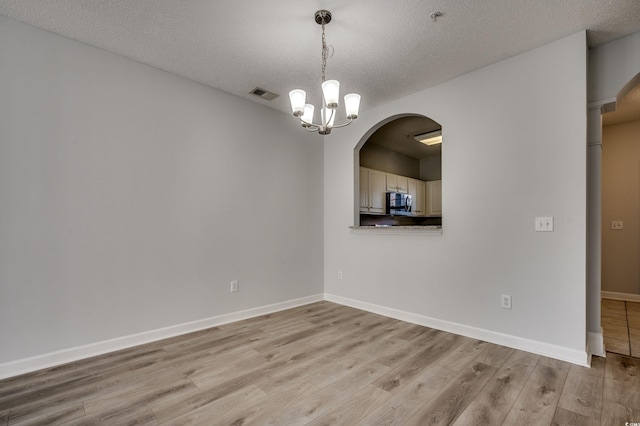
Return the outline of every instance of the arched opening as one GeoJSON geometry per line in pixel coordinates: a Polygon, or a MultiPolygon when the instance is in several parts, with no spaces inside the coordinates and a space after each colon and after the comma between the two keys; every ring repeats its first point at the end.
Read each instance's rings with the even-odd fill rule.
{"type": "Polygon", "coordinates": [[[364,135],[354,150],[355,177],[355,194],[354,223],[358,226],[419,226],[442,227],[442,125],[432,119],[418,114],[401,114],[390,117],[376,124],[364,135]]]}

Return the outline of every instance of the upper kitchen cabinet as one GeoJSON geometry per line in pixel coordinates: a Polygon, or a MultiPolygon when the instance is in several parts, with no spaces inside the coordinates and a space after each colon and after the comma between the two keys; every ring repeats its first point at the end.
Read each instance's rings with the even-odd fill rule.
{"type": "Polygon", "coordinates": [[[389,192],[395,192],[408,193],[408,177],[387,173],[386,178],[386,190],[389,192]]]}
{"type": "Polygon", "coordinates": [[[385,196],[387,180],[387,173],[362,167],[360,169],[360,213],[377,214],[385,214],[385,196]]]}
{"type": "Polygon", "coordinates": [[[432,181],[426,182],[427,210],[427,215],[432,216],[442,216],[442,180],[438,180],[436,181],[432,181]]]}
{"type": "Polygon", "coordinates": [[[408,181],[408,192],[412,197],[413,201],[412,210],[412,216],[424,216],[427,214],[426,209],[426,182],[420,180],[409,178],[408,181]]]}
{"type": "Polygon", "coordinates": [[[368,213],[369,205],[369,183],[368,185],[369,177],[369,169],[360,167],[359,190],[359,208],[361,213],[368,213]]]}
{"type": "Polygon", "coordinates": [[[367,214],[384,214],[386,205],[385,193],[390,191],[395,192],[403,192],[397,190],[403,188],[392,182],[407,181],[407,192],[412,198],[412,203],[411,216],[416,216],[420,217],[429,215],[436,216],[441,213],[433,209],[441,208],[441,203],[438,190],[441,186],[441,181],[427,182],[412,178],[391,174],[376,170],[360,167],[360,185],[359,189],[360,205],[360,212],[367,214]],[[429,196],[432,196],[431,201],[427,202],[429,196]],[[388,186],[391,181],[393,186],[388,186]],[[433,207],[429,210],[429,206],[433,207]]]}

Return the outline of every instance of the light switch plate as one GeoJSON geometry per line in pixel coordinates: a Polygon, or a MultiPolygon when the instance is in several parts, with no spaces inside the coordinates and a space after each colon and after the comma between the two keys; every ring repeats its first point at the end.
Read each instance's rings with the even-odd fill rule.
{"type": "Polygon", "coordinates": [[[619,220],[620,221],[611,221],[611,229],[614,230],[622,230],[623,228],[623,221],[619,220]]]}
{"type": "Polygon", "coordinates": [[[535,220],[535,231],[538,232],[553,232],[554,228],[553,221],[553,217],[536,217],[535,220]]]}

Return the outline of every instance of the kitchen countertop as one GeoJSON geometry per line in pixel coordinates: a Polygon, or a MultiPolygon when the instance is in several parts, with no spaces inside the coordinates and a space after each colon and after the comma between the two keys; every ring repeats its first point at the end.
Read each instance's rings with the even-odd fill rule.
{"type": "Polygon", "coordinates": [[[350,226],[349,228],[354,231],[358,232],[362,231],[367,232],[383,234],[409,234],[432,235],[442,235],[442,227],[433,225],[427,226],[411,226],[389,225],[372,225],[368,226],[350,226]]]}

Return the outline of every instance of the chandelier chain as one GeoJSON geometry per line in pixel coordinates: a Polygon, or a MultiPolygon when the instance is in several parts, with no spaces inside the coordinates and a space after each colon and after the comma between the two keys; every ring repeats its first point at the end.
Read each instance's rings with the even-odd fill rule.
{"type": "Polygon", "coordinates": [[[325,78],[326,63],[328,55],[328,48],[326,44],[325,29],[325,24],[323,20],[322,25],[322,82],[325,82],[326,76],[325,78]]]}

